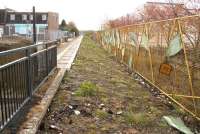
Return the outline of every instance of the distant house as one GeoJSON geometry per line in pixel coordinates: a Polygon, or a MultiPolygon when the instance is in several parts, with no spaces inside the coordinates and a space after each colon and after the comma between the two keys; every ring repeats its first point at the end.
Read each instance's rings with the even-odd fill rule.
{"type": "MultiPolygon", "coordinates": [[[[28,37],[32,37],[33,33],[33,24],[32,26],[33,20],[33,16],[32,12],[17,12],[11,9],[0,9],[0,31],[3,31],[3,34],[6,35],[19,35],[28,37]]],[[[50,12],[36,12],[36,28],[37,36],[38,40],[45,40],[49,39],[52,40],[56,39],[56,36],[59,29],[59,17],[58,13],[50,12]]]]}

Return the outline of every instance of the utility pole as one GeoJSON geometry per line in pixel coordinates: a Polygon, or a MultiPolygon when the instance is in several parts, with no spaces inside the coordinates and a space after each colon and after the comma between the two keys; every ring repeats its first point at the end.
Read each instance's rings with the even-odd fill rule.
{"type": "Polygon", "coordinates": [[[36,19],[35,6],[33,6],[33,43],[36,44],[36,19]]]}

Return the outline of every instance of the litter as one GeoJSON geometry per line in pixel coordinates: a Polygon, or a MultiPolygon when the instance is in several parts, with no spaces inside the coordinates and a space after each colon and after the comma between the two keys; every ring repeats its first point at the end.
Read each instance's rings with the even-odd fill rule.
{"type": "Polygon", "coordinates": [[[177,117],[179,118],[171,116],[170,116],[163,116],[163,117],[167,122],[169,125],[175,128],[181,132],[182,132],[186,134],[193,134],[193,132],[186,126],[185,125],[183,121],[182,122],[181,118],[177,117]]]}
{"type": "Polygon", "coordinates": [[[74,112],[76,115],[80,115],[80,111],[76,110],[74,110],[74,112]]]}

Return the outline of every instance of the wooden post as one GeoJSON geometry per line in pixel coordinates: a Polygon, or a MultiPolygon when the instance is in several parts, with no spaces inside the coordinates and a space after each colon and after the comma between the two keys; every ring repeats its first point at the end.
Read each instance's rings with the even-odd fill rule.
{"type": "MultiPolygon", "coordinates": [[[[152,82],[155,83],[154,76],[153,66],[152,59],[151,49],[150,46],[149,46],[148,47],[149,58],[151,71],[152,82]]],[[[149,40],[149,32],[147,27],[145,23],[145,32],[148,38],[148,40],[149,40]]],[[[150,41],[148,41],[148,45],[149,45],[149,42],[150,41]]]]}
{"type": "MultiPolygon", "coordinates": [[[[189,67],[188,58],[187,57],[185,45],[183,43],[183,35],[181,27],[179,20],[177,20],[179,32],[180,32],[180,38],[182,47],[184,51],[185,63],[186,63],[188,76],[190,89],[192,97],[193,95],[194,97],[194,92],[193,88],[192,79],[189,67]]],[[[195,115],[197,113],[196,108],[196,103],[194,98],[191,99],[193,99],[193,103],[195,111],[195,115]]]]}

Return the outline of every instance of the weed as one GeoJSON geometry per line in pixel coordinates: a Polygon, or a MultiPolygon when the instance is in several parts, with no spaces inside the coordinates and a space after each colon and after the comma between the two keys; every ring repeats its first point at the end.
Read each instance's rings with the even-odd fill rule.
{"type": "Polygon", "coordinates": [[[163,118],[158,124],[159,127],[163,128],[168,127],[168,124],[167,123],[163,118]]]}
{"type": "Polygon", "coordinates": [[[156,115],[161,114],[161,112],[158,108],[151,106],[150,107],[150,111],[154,114],[156,115]]]}
{"type": "Polygon", "coordinates": [[[86,97],[90,96],[94,96],[98,95],[99,91],[99,87],[98,87],[93,83],[89,81],[84,81],[86,82],[81,83],[80,87],[75,91],[75,95],[78,96],[86,97]]]}
{"type": "Polygon", "coordinates": [[[70,82],[71,79],[66,75],[67,76],[63,78],[62,83],[65,83],[70,82]]]}
{"type": "Polygon", "coordinates": [[[95,112],[95,116],[101,119],[105,119],[110,115],[105,111],[97,109],[95,112]]]}
{"type": "Polygon", "coordinates": [[[175,112],[180,115],[185,115],[186,113],[184,110],[177,105],[176,104],[172,104],[174,108],[174,112],[175,112]]]}
{"type": "Polygon", "coordinates": [[[123,116],[124,120],[127,124],[131,124],[132,126],[132,124],[145,125],[149,123],[149,119],[147,115],[144,113],[137,113],[129,112],[125,112],[123,116]]]}
{"type": "Polygon", "coordinates": [[[88,125],[90,129],[96,129],[98,127],[94,124],[92,123],[88,125]]]}

